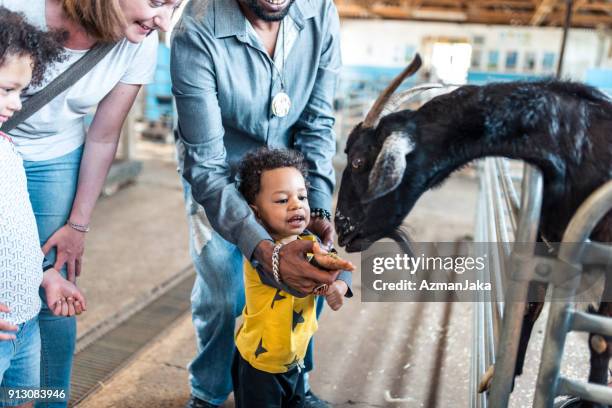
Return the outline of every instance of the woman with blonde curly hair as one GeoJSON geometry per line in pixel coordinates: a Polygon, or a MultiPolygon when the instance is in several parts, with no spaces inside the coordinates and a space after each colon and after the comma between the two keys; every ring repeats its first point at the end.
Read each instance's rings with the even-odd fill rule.
{"type": "MultiPolygon", "coordinates": [[[[113,47],[99,63],[78,81],[12,130],[8,132],[24,160],[30,198],[35,215],[43,251],[65,277],[74,282],[81,272],[81,262],[86,234],[96,200],[99,195],[115,154],[122,125],[142,85],[151,82],[154,74],[158,41],[157,35],[151,35],[158,29],[166,32],[173,12],[182,0],[0,0],[0,5],[25,15],[29,23],[41,29],[63,32],[66,57],[63,61],[52,64],[40,86],[28,88],[22,98],[26,99],[43,88],[98,43],[114,43],[113,47]],[[89,129],[85,131],[84,116],[95,107],[96,113],[89,129]]],[[[66,401],[59,403],[37,403],[37,407],[59,408],[67,406],[72,362],[76,336],[75,318],[56,317],[45,307],[39,314],[42,347],[41,366],[41,387],[65,389],[66,401]]]]}

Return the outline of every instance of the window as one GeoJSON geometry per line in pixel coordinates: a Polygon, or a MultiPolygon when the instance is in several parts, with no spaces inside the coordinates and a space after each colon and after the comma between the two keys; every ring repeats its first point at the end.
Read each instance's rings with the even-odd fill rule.
{"type": "Polygon", "coordinates": [[[534,52],[527,52],[525,55],[524,66],[523,68],[525,72],[534,72],[535,70],[536,60],[536,56],[534,52]]]}
{"type": "Polygon", "coordinates": [[[473,39],[473,44],[476,45],[484,45],[485,40],[484,36],[474,36],[473,39]]]}
{"type": "Polygon", "coordinates": [[[479,49],[473,49],[471,55],[471,68],[473,69],[477,69],[481,67],[482,51],[479,49]]]}
{"type": "Polygon", "coordinates": [[[461,84],[465,83],[470,65],[470,56],[472,52],[470,43],[450,42],[435,42],[433,46],[431,61],[431,65],[434,71],[434,75],[442,81],[448,83],[457,84],[461,84]]]}
{"type": "Polygon", "coordinates": [[[489,51],[488,56],[487,68],[491,70],[494,70],[498,69],[499,59],[499,52],[495,50],[491,50],[493,51],[489,51]]]}
{"type": "Polygon", "coordinates": [[[555,63],[556,57],[555,53],[550,52],[546,52],[543,56],[542,64],[542,68],[544,72],[553,72],[555,63]]]}
{"type": "Polygon", "coordinates": [[[405,45],[404,56],[404,62],[407,62],[412,61],[415,55],[416,47],[413,45],[407,45],[406,47],[405,45]]]}
{"type": "Polygon", "coordinates": [[[515,70],[517,67],[518,56],[518,52],[514,51],[508,51],[506,55],[505,64],[505,68],[508,70],[515,70]]]}

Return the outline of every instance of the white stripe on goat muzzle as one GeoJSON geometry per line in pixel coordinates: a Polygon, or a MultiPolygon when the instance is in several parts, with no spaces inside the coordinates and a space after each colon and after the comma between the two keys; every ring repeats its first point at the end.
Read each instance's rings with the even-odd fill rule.
{"type": "Polygon", "coordinates": [[[406,156],[414,150],[414,145],[409,134],[403,131],[398,131],[390,134],[385,140],[369,176],[369,182],[367,194],[363,201],[368,202],[376,199],[392,191],[398,187],[402,180],[404,172],[406,168],[406,156]]]}

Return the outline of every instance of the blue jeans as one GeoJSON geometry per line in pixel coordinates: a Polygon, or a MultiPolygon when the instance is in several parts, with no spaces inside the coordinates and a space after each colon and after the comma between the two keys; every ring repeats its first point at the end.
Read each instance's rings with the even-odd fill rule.
{"type": "MultiPolygon", "coordinates": [[[[7,341],[0,341],[0,387],[6,389],[38,388],[40,383],[40,352],[41,346],[39,330],[38,317],[34,317],[26,322],[18,325],[18,332],[12,332],[17,337],[13,340],[7,341]]],[[[18,406],[29,401],[21,399],[9,399],[9,395],[5,395],[5,399],[0,397],[0,407],[18,406]]]]}
{"type": "MultiPolygon", "coordinates": [[[[66,223],[70,213],[76,192],[80,165],[83,149],[80,147],[67,155],[46,161],[24,161],[30,198],[36,219],[41,245],[45,243],[51,235],[66,223]]],[[[69,396],[71,371],[76,339],[76,318],[58,317],[54,316],[47,306],[42,289],[40,292],[43,303],[39,318],[41,341],[41,358],[40,381],[41,387],[50,388],[60,388],[65,391],[66,401],[49,403],[36,402],[35,408],[66,408],[69,396]]],[[[47,256],[48,261],[55,262],[55,247],[47,256]]],[[[66,278],[66,267],[59,272],[66,278]]]]}
{"type": "MultiPolygon", "coordinates": [[[[235,319],[241,315],[244,305],[243,257],[238,247],[228,242],[208,226],[204,209],[193,201],[190,186],[182,179],[190,233],[190,254],[197,274],[191,297],[192,320],[195,327],[198,353],[189,366],[191,391],[194,396],[215,405],[220,405],[225,401],[232,390],[231,370],[235,345],[234,339],[235,319]]],[[[313,368],[313,349],[311,340],[305,359],[306,371],[313,368]]],[[[318,302],[317,317],[321,310],[321,302],[318,302]]]]}

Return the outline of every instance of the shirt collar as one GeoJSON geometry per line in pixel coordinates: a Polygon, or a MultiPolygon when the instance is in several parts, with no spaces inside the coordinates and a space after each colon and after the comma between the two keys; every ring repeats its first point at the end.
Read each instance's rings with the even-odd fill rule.
{"type": "MultiPolygon", "coordinates": [[[[239,7],[238,0],[215,0],[214,7],[214,30],[216,38],[220,38],[232,36],[240,36],[245,37],[247,32],[246,23],[246,19],[239,7]]],[[[296,0],[289,12],[296,25],[299,30],[303,29],[306,20],[315,17],[315,9],[312,3],[313,0],[296,0]]]]}

